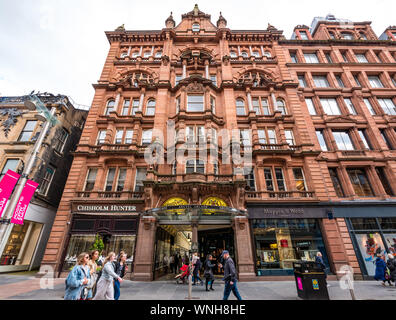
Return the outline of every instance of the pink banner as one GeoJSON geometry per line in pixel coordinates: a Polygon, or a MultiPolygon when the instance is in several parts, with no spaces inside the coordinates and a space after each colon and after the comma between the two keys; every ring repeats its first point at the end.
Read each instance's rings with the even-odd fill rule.
{"type": "Polygon", "coordinates": [[[1,217],[9,198],[20,176],[19,174],[9,169],[0,182],[0,217],[1,217]]]}
{"type": "Polygon", "coordinates": [[[23,224],[24,218],[25,215],[29,204],[32,197],[35,191],[39,184],[35,182],[28,179],[24,187],[21,195],[19,199],[12,218],[10,223],[19,224],[23,224]]]}

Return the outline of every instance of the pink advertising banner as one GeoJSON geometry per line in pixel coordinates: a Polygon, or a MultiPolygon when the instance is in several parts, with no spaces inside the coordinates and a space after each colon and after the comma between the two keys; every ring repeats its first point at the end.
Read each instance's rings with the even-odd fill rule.
{"type": "Polygon", "coordinates": [[[11,170],[8,170],[0,182],[0,217],[2,216],[3,212],[11,194],[20,176],[19,174],[11,170]]]}
{"type": "Polygon", "coordinates": [[[35,191],[39,184],[35,182],[28,179],[24,187],[21,195],[19,199],[13,215],[11,219],[11,223],[18,224],[23,224],[24,218],[25,215],[29,204],[32,197],[35,191]]]}

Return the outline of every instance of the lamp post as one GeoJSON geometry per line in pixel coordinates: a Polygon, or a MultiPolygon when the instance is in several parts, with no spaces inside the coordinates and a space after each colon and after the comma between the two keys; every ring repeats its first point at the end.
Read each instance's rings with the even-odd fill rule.
{"type": "Polygon", "coordinates": [[[40,112],[34,116],[41,121],[46,121],[38,138],[35,143],[29,159],[25,167],[18,184],[10,200],[4,216],[5,223],[1,225],[0,234],[1,241],[0,244],[0,258],[2,255],[12,230],[13,225],[9,222],[14,212],[21,194],[35,163],[37,157],[51,124],[56,124],[56,107],[52,107],[50,113],[48,110],[37,96],[31,95],[29,100],[24,101],[24,106],[28,109],[32,111],[38,110],[40,112]]]}

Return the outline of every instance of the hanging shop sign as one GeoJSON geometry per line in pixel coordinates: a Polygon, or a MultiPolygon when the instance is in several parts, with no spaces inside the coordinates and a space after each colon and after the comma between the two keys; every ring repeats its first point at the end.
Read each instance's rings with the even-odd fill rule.
{"type": "Polygon", "coordinates": [[[20,176],[19,174],[11,170],[8,170],[0,182],[0,217],[1,217],[6,205],[13,190],[20,176]]]}
{"type": "Polygon", "coordinates": [[[11,219],[11,223],[18,224],[23,224],[24,218],[31,199],[34,194],[34,193],[38,186],[38,183],[35,182],[31,180],[27,180],[27,181],[23,189],[19,199],[13,215],[11,219]]]}

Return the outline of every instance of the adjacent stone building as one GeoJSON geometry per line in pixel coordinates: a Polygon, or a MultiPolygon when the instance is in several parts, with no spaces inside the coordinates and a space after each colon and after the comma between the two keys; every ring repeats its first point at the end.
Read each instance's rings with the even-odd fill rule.
{"type": "Polygon", "coordinates": [[[166,276],[170,269],[170,256],[182,257],[197,250],[203,260],[209,252],[218,259],[222,250],[227,249],[235,260],[241,280],[254,280],[264,276],[286,276],[292,274],[293,261],[314,259],[319,250],[330,272],[336,274],[344,264],[352,266],[356,277],[371,276],[374,253],[396,250],[395,186],[396,110],[395,105],[396,43],[391,26],[386,32],[388,38],[379,40],[367,22],[358,23],[333,17],[315,18],[311,27],[301,25],[296,27],[290,40],[286,39],[281,31],[270,25],[264,30],[233,30],[228,28],[226,20],[221,14],[215,25],[209,15],[194,7],[177,26],[171,14],[162,30],[130,31],[121,26],[114,31],[106,33],[110,48],[100,79],[94,86],[95,95],[74,159],[42,264],[53,266],[59,275],[69,270],[80,252],[89,250],[97,234],[104,238],[105,252],[126,250],[134,280],[151,280],[166,276]]]}
{"type": "MultiPolygon", "coordinates": [[[[88,112],[87,110],[78,110],[65,95],[55,95],[45,93],[36,95],[48,108],[55,106],[58,123],[50,128],[49,132],[43,143],[36,162],[29,178],[40,184],[28,208],[23,225],[13,225],[12,230],[1,256],[0,265],[0,272],[21,271],[38,269],[51,231],[59,203],[73,159],[72,153],[75,149],[80,137],[88,112]]],[[[21,174],[30,157],[35,143],[42,129],[43,122],[40,118],[36,118],[37,111],[30,111],[23,105],[28,96],[21,96],[17,97],[0,97],[0,158],[1,178],[10,169],[21,174]]],[[[3,212],[2,223],[2,229],[9,223],[3,212]]]]}

